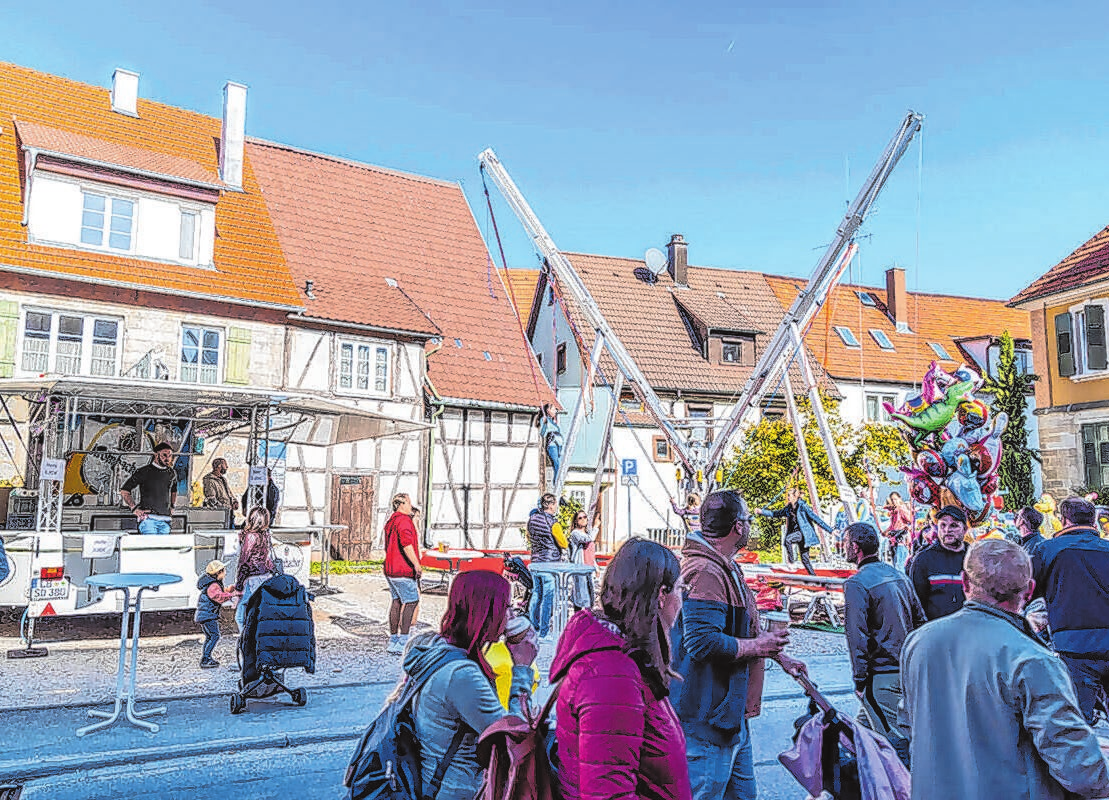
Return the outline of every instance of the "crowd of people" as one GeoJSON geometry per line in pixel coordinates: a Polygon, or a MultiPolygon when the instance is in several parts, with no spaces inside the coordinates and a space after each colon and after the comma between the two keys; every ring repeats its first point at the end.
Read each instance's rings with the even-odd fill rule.
{"type": "Polygon", "coordinates": [[[908,752],[915,797],[947,796],[973,798],[1010,797],[1109,797],[1105,760],[1090,727],[1098,716],[1097,704],[1109,688],[1109,542],[1098,535],[1093,504],[1075,496],[1060,503],[1061,528],[1049,540],[1040,533],[1043,516],[1035,507],[1022,508],[1015,516],[1020,542],[995,537],[972,541],[964,512],[956,506],[943,507],[936,516],[935,542],[914,554],[906,574],[879,559],[879,532],[869,523],[848,526],[845,541],[847,556],[859,569],[845,583],[846,631],[854,680],[865,722],[908,752]]]}
{"type": "MultiPolygon", "coordinates": [[[[943,508],[937,516],[937,541],[914,554],[907,573],[880,557],[882,536],[872,523],[856,523],[845,530],[844,551],[858,569],[844,584],[848,648],[861,722],[888,741],[911,768],[913,798],[1095,798],[1109,796],[1109,771],[1092,728],[1095,699],[1109,679],[1109,545],[1093,529],[1093,506],[1078,497],[1061,502],[1062,529],[1054,538],[1039,540],[1035,508],[1018,516],[1030,532],[1021,544],[995,538],[967,544],[967,519],[958,507],[943,508]],[[1047,624],[1034,626],[1023,612],[1034,595],[1045,600],[1047,624]]],[[[557,696],[555,729],[565,798],[630,797],[747,800],[758,797],[749,720],[760,713],[765,659],[774,659],[790,675],[805,676],[806,666],[787,654],[788,630],[765,630],[736,556],[748,543],[754,513],[738,492],[710,493],[697,508],[697,530],[690,529],[680,556],[660,544],[633,537],[617,550],[606,570],[595,604],[582,605],[557,641],[548,679],[557,696]]],[[[492,572],[462,572],[453,582],[439,631],[411,639],[403,661],[405,681],[416,679],[449,647],[464,651],[467,660],[444,667],[420,691],[415,717],[426,778],[441,773],[437,800],[469,800],[482,784],[476,745],[482,733],[507,716],[522,715],[537,685],[533,667],[541,635],[549,631],[552,590],[537,580],[530,625],[512,617],[508,581],[492,572]],[[506,647],[509,665],[501,675],[489,664],[493,647],[506,647]],[[497,694],[498,677],[511,682],[510,690],[497,694]]],[[[557,498],[545,494],[528,527],[533,557],[559,559],[575,535],[583,542],[595,533],[586,514],[571,517],[571,535],[557,537],[557,498]]],[[[805,505],[790,497],[804,543],[805,505]]]]}

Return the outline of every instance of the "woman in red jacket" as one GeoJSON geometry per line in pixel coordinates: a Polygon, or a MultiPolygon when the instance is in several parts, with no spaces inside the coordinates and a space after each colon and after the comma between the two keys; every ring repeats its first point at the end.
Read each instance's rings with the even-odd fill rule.
{"type": "Polygon", "coordinates": [[[560,640],[551,671],[551,682],[562,681],[557,702],[557,738],[562,764],[563,793],[566,800],[607,800],[638,798],[657,800],[691,800],[684,734],[668,697],[671,677],[669,632],[681,611],[680,563],[670,550],[654,542],[632,538],[621,547],[607,569],[601,592],[600,609],[580,611],[572,618],[560,640]]]}

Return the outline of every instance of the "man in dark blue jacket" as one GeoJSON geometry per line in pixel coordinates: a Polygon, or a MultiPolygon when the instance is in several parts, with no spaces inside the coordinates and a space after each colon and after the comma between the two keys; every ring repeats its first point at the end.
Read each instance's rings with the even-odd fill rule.
{"type": "Polygon", "coordinates": [[[1076,690],[1080,708],[1087,721],[1092,724],[1098,687],[1109,692],[1109,542],[1099,537],[1096,527],[1094,506],[1083,498],[1069,497],[1060,503],[1059,512],[1064,528],[1038,547],[1033,556],[1035,592],[1046,600],[1053,645],[1067,666],[1076,690]]]}
{"type": "MultiPolygon", "coordinates": [[[[527,533],[531,551],[531,565],[558,562],[562,560],[562,552],[555,539],[553,529],[557,520],[556,513],[558,501],[554,494],[546,493],[541,496],[539,507],[532,511],[527,524],[527,533]]],[[[550,637],[550,631],[556,585],[552,574],[545,572],[533,570],[534,585],[529,610],[529,616],[540,637],[545,638],[550,637]]]]}
{"type": "Polygon", "coordinates": [[[775,658],[790,673],[806,670],[804,664],[781,653],[788,641],[787,631],[760,632],[755,600],[734,557],[748,542],[752,520],[745,502],[737,491],[711,493],[701,506],[701,534],[689,532],[682,554],[683,611],[673,633],[675,670],[684,679],[671,685],[672,700],[685,732],[693,800],[756,800],[757,790],[747,718],[760,713],[764,658],[775,658]]]}

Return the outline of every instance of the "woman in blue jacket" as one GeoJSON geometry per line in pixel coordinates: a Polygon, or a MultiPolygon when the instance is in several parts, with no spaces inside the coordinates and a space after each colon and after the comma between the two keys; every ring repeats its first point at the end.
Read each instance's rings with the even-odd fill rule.
{"type": "Polygon", "coordinates": [[[755,508],[755,513],[766,517],[786,519],[786,527],[784,541],[786,557],[789,563],[794,563],[793,546],[797,546],[802,564],[810,575],[815,575],[809,556],[809,548],[818,546],[820,542],[814,526],[818,526],[827,532],[832,534],[832,528],[804,501],[800,499],[801,491],[796,487],[790,487],[787,492],[787,503],[780,509],[773,511],[755,508]]]}

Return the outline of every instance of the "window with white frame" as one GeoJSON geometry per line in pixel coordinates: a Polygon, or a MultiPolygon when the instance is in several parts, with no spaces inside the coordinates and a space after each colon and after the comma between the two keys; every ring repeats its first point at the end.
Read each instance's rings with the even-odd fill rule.
{"type": "Polygon", "coordinates": [[[182,209],[180,217],[179,257],[182,261],[195,262],[198,248],[199,224],[199,213],[191,210],[182,209]]]}
{"type": "Polygon", "coordinates": [[[339,348],[339,388],[354,391],[385,393],[389,392],[389,347],[349,341],[341,341],[339,348]]]}
{"type": "Polygon", "coordinates": [[[950,355],[940,342],[929,342],[928,344],[938,359],[948,361],[953,360],[950,355]]]}
{"type": "Polygon", "coordinates": [[[890,351],[894,351],[894,346],[885,332],[879,329],[869,329],[869,333],[882,350],[890,351]]]}
{"type": "Polygon", "coordinates": [[[861,346],[851,329],[845,326],[834,326],[834,329],[846,347],[851,348],[858,348],[861,346]]]}
{"type": "Polygon", "coordinates": [[[887,403],[891,406],[895,406],[896,402],[896,396],[892,394],[878,394],[866,393],[866,418],[868,422],[877,422],[886,423],[890,422],[890,417],[888,413],[884,408],[887,403]]]}
{"type": "Polygon", "coordinates": [[[132,251],[135,204],[133,200],[87,191],[83,193],[83,204],[80,239],[81,243],[88,246],[124,252],[132,251]]]}
{"type": "Polygon", "coordinates": [[[218,384],[220,380],[222,331],[219,329],[186,325],[182,329],[180,368],[179,378],[182,382],[206,384],[218,384]]]}
{"type": "Polygon", "coordinates": [[[116,376],[119,368],[121,320],[114,318],[45,309],[30,309],[25,313],[20,367],[24,372],[39,373],[54,372],[71,375],[116,376]]]}

